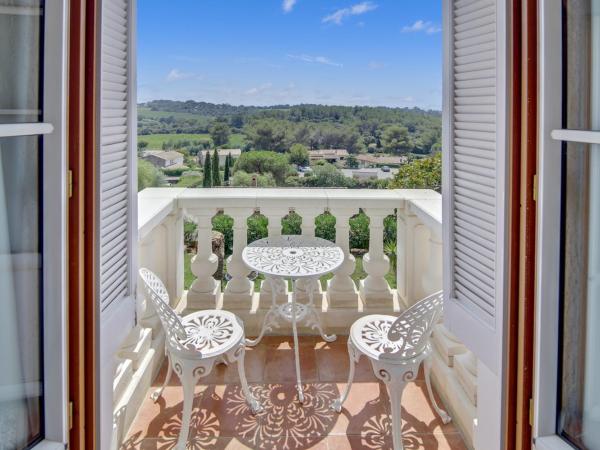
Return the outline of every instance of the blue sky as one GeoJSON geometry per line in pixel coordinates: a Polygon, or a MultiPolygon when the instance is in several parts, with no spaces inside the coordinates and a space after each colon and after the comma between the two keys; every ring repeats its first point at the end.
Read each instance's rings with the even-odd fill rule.
{"type": "Polygon", "coordinates": [[[247,105],[264,105],[309,103],[346,105],[417,106],[428,109],[441,109],[442,56],[441,15],[441,0],[140,0],[138,6],[138,100],[142,102],[154,99],[192,100],[247,105]]]}

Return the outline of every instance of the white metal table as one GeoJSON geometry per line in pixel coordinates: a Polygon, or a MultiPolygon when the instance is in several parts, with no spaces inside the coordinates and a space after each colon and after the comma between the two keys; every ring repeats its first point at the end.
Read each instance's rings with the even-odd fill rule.
{"type": "Polygon", "coordinates": [[[261,341],[265,333],[279,327],[279,318],[291,322],[294,341],[294,351],[298,397],[300,402],[305,402],[301,383],[297,323],[304,321],[307,326],[318,331],[325,341],[331,342],[337,339],[335,335],[328,336],[324,333],[319,314],[314,304],[314,293],[318,291],[319,277],[334,271],[344,262],[344,253],[340,247],[325,239],[296,235],[285,235],[257,240],[243,250],[242,257],[245,264],[253,270],[263,274],[271,287],[272,295],[272,303],[264,318],[260,333],[256,339],[247,341],[247,345],[254,346],[261,341]],[[278,295],[285,294],[286,286],[285,280],[292,280],[292,292],[291,301],[278,305],[276,301],[278,295]],[[297,302],[297,283],[301,279],[309,301],[306,305],[297,302]]]}

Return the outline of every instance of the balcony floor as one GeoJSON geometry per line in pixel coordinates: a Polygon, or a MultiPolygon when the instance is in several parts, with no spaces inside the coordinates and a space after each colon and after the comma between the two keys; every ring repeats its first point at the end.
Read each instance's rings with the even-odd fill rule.
{"type": "MultiPolygon", "coordinates": [[[[376,380],[367,359],[363,357],[357,367],[355,382],[340,415],[329,410],[329,405],[345,387],[349,368],[345,337],[340,336],[336,342],[328,344],[312,336],[300,336],[300,351],[306,402],[304,406],[298,405],[294,384],[295,378],[291,337],[266,337],[258,347],[246,351],[246,371],[253,392],[266,408],[258,417],[251,415],[241,392],[235,366],[219,366],[197,386],[188,449],[237,450],[243,449],[264,450],[302,450],[391,449],[390,418],[390,405],[385,386],[376,380]]],[[[403,433],[405,450],[453,450],[466,449],[460,434],[452,423],[444,425],[435,414],[428,400],[425,382],[421,374],[416,382],[409,384],[405,389],[402,402],[403,433]]],[[[174,449],[180,427],[182,404],[182,392],[176,374],[156,405],[147,396],[124,442],[123,449],[174,449]]],[[[164,379],[167,365],[163,365],[155,383],[157,387],[164,379]]]]}

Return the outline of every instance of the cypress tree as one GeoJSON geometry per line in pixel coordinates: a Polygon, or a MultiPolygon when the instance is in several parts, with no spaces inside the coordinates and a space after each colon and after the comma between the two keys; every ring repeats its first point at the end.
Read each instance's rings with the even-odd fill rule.
{"type": "Polygon", "coordinates": [[[226,185],[228,184],[230,176],[230,160],[231,154],[227,154],[225,161],[224,172],[224,181],[226,185]]]}
{"type": "Polygon", "coordinates": [[[209,150],[206,150],[206,153],[204,158],[203,175],[203,187],[208,188],[210,188],[212,185],[211,162],[211,158],[209,150]]]}
{"type": "Polygon", "coordinates": [[[212,164],[212,185],[213,187],[217,187],[222,185],[222,182],[219,169],[219,159],[218,150],[215,148],[213,155],[212,164]]]}

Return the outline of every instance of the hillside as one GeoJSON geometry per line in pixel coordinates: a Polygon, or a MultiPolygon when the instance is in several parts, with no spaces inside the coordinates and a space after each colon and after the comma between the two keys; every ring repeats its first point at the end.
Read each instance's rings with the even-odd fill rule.
{"type": "Polygon", "coordinates": [[[368,152],[384,152],[394,154],[412,153],[427,154],[440,147],[441,137],[441,113],[437,111],[427,111],[417,108],[357,107],[314,105],[238,106],[190,101],[157,100],[138,105],[138,131],[139,135],[172,134],[193,134],[200,135],[209,133],[219,141],[211,143],[224,147],[228,142],[227,136],[234,134],[243,135],[244,139],[236,140],[244,143],[246,149],[285,151],[298,142],[312,149],[325,148],[345,148],[352,153],[368,152]],[[220,134],[223,138],[215,137],[220,134]]]}

